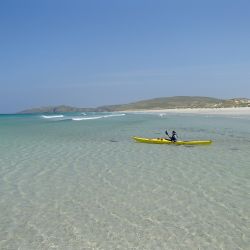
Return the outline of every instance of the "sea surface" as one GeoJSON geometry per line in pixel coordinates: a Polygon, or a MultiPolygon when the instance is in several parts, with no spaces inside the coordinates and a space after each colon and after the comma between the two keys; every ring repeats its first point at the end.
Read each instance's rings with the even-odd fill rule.
{"type": "Polygon", "coordinates": [[[223,249],[227,250],[250,249],[250,116],[228,116],[165,114],[85,113],[54,115],[0,115],[0,250],[30,250],[41,249],[76,250],[80,249],[87,250],[140,249],[144,250],[177,249],[223,249]],[[138,143],[132,140],[131,136],[152,137],[165,137],[165,129],[177,131],[180,140],[200,140],[213,139],[213,144],[205,146],[192,146],[158,145],[138,143]]]}

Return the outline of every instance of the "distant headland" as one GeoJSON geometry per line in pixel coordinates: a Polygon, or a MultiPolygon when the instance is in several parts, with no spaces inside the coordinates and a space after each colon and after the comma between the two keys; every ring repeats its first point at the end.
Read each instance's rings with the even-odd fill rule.
{"type": "Polygon", "coordinates": [[[33,108],[21,111],[20,113],[24,114],[33,113],[56,113],[79,112],[107,112],[124,111],[131,110],[129,111],[142,110],[148,110],[181,109],[194,109],[229,108],[246,107],[250,107],[250,99],[246,98],[220,99],[210,97],[190,96],[175,96],[173,97],[164,97],[145,100],[140,101],[126,104],[101,106],[94,108],[81,108],[63,105],[57,106],[50,106],[37,108],[33,108]]]}

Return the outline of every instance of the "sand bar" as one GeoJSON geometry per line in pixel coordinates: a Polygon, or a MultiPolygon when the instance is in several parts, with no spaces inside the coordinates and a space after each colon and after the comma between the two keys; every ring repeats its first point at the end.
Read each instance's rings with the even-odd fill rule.
{"type": "Polygon", "coordinates": [[[122,112],[133,113],[167,113],[186,114],[199,114],[218,115],[249,115],[250,117],[250,107],[239,107],[235,108],[195,108],[175,109],[159,109],[135,110],[128,110],[122,112]]]}

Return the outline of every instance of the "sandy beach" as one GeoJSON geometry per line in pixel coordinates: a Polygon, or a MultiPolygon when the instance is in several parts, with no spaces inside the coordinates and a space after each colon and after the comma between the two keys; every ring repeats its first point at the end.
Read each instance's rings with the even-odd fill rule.
{"type": "Polygon", "coordinates": [[[128,110],[122,112],[135,113],[163,113],[190,114],[199,114],[218,115],[250,115],[250,107],[239,107],[237,108],[197,108],[177,109],[166,109],[138,110],[128,110]]]}

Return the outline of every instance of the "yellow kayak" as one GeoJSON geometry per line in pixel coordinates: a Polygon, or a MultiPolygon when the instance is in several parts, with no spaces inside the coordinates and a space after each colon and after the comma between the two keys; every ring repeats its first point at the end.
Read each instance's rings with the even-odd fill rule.
{"type": "Polygon", "coordinates": [[[170,140],[163,138],[147,138],[135,137],[136,136],[132,137],[135,141],[143,143],[161,144],[168,144],[185,145],[207,145],[212,143],[212,141],[210,140],[204,140],[182,141],[178,141],[174,142],[170,140]]]}

